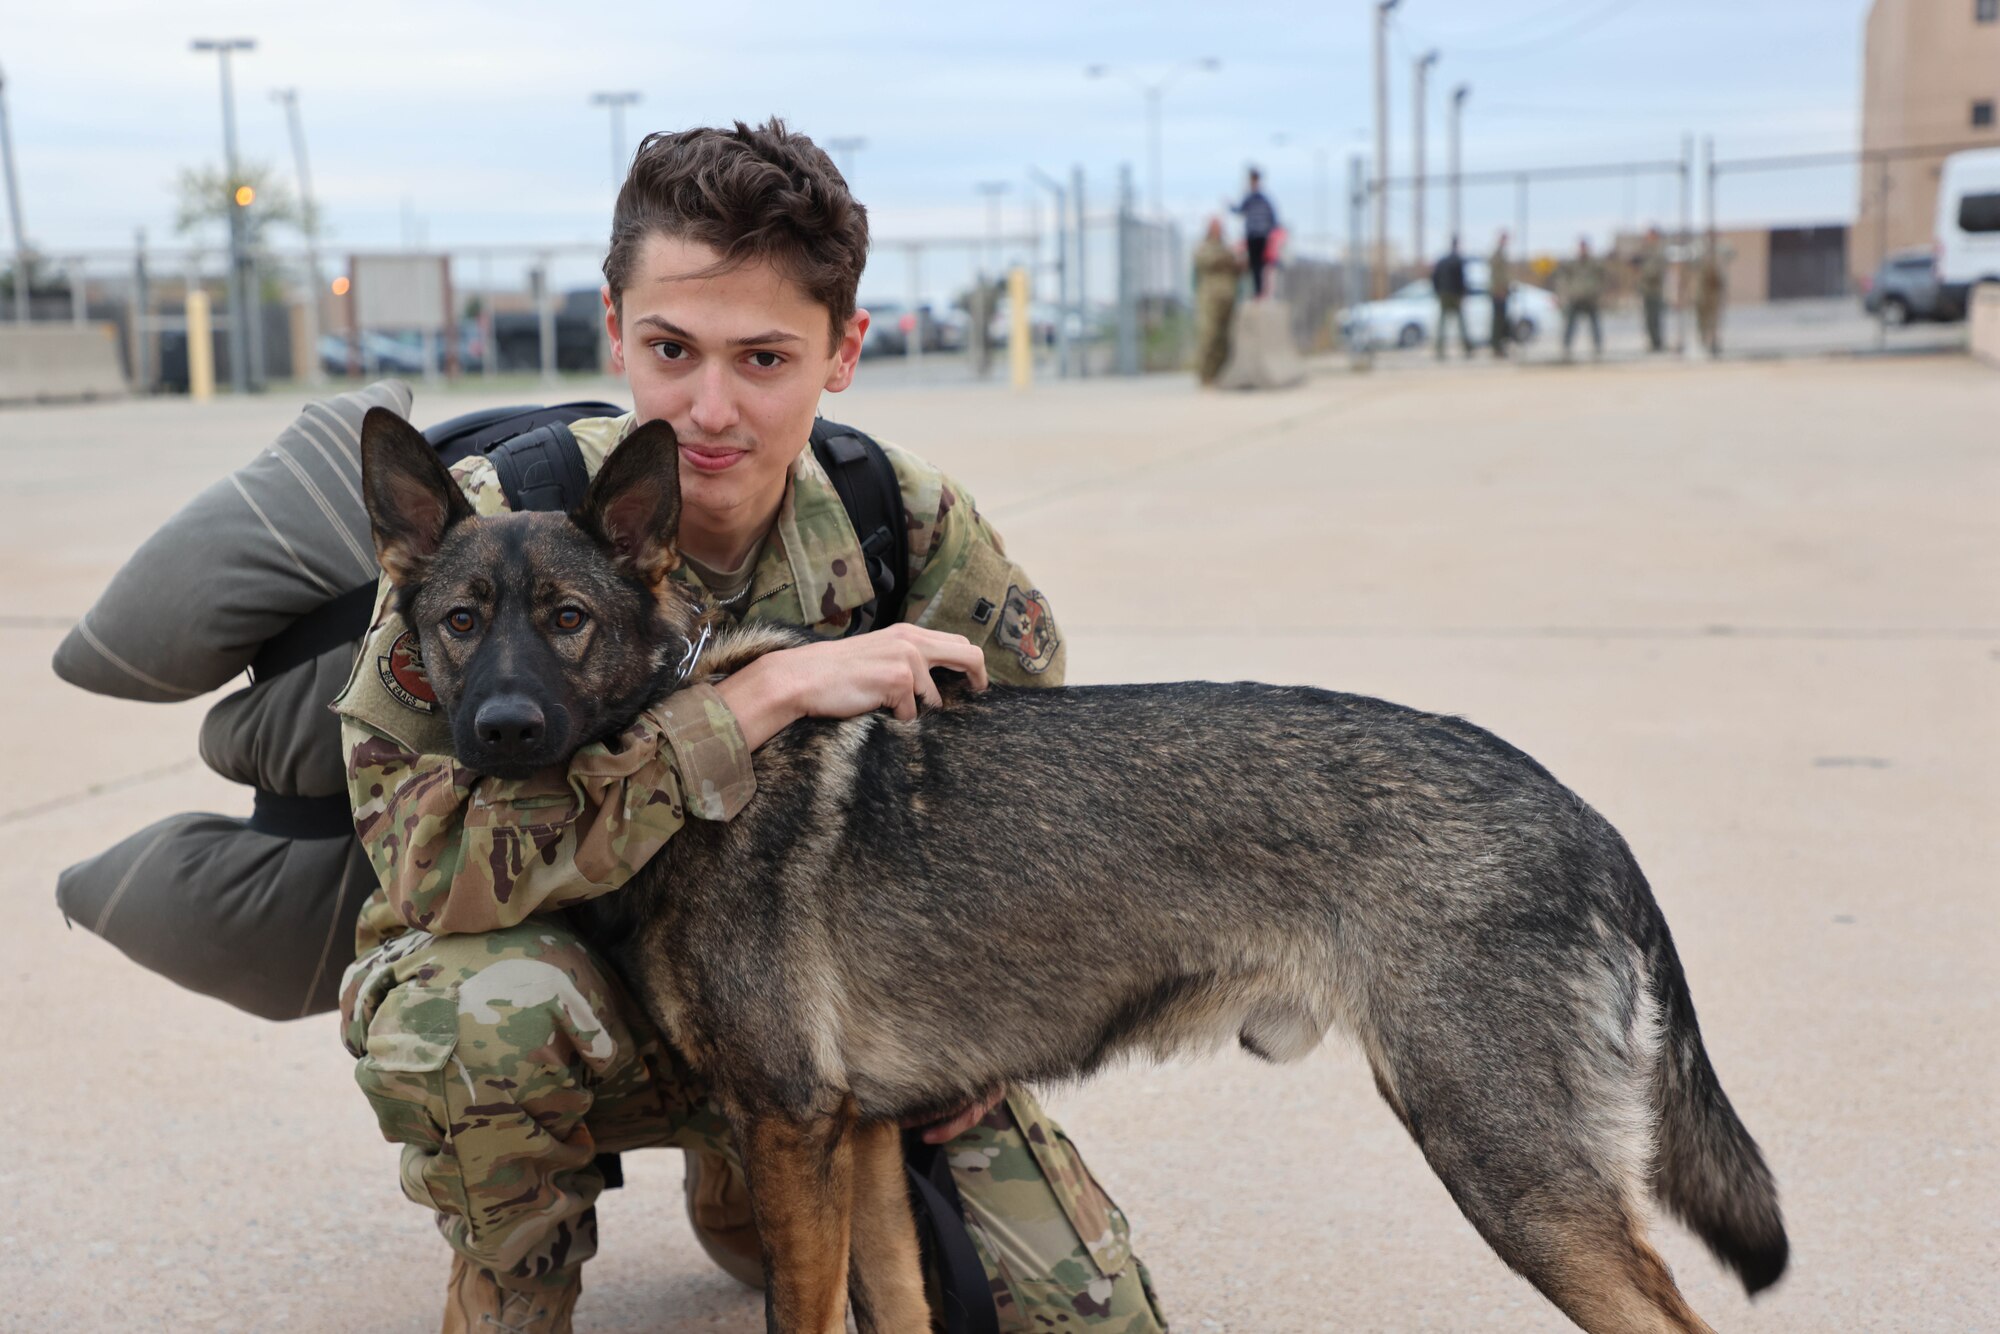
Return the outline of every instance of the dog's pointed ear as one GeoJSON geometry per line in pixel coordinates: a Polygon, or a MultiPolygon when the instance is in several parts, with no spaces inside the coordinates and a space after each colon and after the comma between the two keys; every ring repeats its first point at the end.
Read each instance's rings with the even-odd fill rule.
{"type": "Polygon", "coordinates": [[[675,433],[667,421],[657,420],[638,425],[612,452],[594,477],[585,498],[571,518],[609,546],[617,560],[638,574],[649,586],[656,587],[681,563],[676,543],[680,510],[679,454],[675,433]]]}
{"type": "Polygon", "coordinates": [[[427,563],[452,525],[475,514],[472,507],[422,434],[395,412],[377,406],[365,413],[360,434],[363,492],[379,564],[397,587],[406,587],[420,580],[427,563]]]}

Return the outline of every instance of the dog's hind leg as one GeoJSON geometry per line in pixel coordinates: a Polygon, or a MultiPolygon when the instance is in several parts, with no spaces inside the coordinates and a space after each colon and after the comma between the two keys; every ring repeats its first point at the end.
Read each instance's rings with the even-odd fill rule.
{"type": "Polygon", "coordinates": [[[862,1334],[899,1334],[929,1329],[930,1315],[925,1293],[921,1254],[911,1209],[900,1136],[893,1122],[858,1123],[853,1132],[853,1190],[854,1200],[850,1291],[857,1325],[862,1334]]]}
{"type": "Polygon", "coordinates": [[[1642,1209],[1644,1146],[1604,1132],[1610,1118],[1594,1100],[1610,1097],[1586,1071],[1559,1068],[1560,1057],[1547,1047],[1539,1057],[1524,1046],[1481,1061],[1478,1041],[1440,1043],[1434,1029],[1423,1043],[1404,1042],[1394,1057],[1375,1059],[1377,1084],[1469,1221],[1499,1256],[1590,1334],[1714,1334],[1683,1300],[1666,1265],[1645,1240],[1642,1209]],[[1427,1052],[1452,1051],[1452,1060],[1430,1059],[1427,1052]]]}
{"type": "Polygon", "coordinates": [[[851,1100],[832,1113],[799,1120],[778,1112],[732,1113],[730,1120],[743,1158],[754,1216],[764,1249],[768,1334],[844,1334],[846,1318],[854,1159],[853,1110],[851,1100]]]}

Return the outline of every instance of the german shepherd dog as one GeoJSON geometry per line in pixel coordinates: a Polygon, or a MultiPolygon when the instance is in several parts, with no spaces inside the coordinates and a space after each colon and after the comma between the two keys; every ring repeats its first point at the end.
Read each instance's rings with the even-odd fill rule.
{"type": "MultiPolygon", "coordinates": [[[[930,1328],[895,1123],[967,1104],[999,1084],[1076,1079],[1129,1052],[1164,1057],[1233,1040],[1268,1061],[1300,1059],[1337,1027],[1357,1041],[1385,1099],[1479,1235],[1578,1325],[1596,1332],[1707,1331],[1645,1238],[1649,1196],[1679,1216],[1755,1294],[1781,1277],[1789,1251],[1771,1174],[1712,1071],[1668,928],[1626,844],[1606,821],[1526,755],[1463,721],[1320,689],[1196,683],[946,692],[946,705],[907,722],[883,716],[798,720],[755,753],[756,797],[730,822],[691,821],[621,889],[570,912],[719,1099],[737,1135],[765,1254],[770,1330],[837,1334],[851,1299],[861,1329],[902,1333],[930,1328]]],[[[576,512],[477,518],[418,433],[382,409],[364,422],[365,493],[378,551],[466,767],[517,777],[615,734],[686,681],[715,681],[766,652],[807,641],[796,629],[721,621],[675,580],[680,460],[667,423],[641,425],[610,455],[576,512]]]]}

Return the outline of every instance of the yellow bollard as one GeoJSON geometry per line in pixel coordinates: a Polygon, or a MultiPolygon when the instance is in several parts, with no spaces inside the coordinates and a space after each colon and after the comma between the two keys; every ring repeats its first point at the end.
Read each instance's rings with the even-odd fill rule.
{"type": "Polygon", "coordinates": [[[208,294],[199,287],[188,291],[185,306],[187,337],[187,355],[190,398],[198,403],[213,398],[215,388],[210,301],[208,294]]]}
{"type": "Polygon", "coordinates": [[[1008,286],[1010,309],[1010,325],[1009,344],[1012,385],[1016,390],[1031,387],[1033,347],[1030,321],[1028,272],[1025,267],[1017,266],[1009,271],[1008,286]]]}

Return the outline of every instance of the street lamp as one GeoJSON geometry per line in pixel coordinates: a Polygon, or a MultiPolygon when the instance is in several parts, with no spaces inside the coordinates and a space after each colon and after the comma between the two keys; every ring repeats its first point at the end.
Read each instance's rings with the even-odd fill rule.
{"type": "MultiPolygon", "coordinates": [[[[230,239],[230,258],[228,292],[230,307],[230,356],[232,389],[241,394],[250,388],[249,306],[253,295],[244,212],[247,204],[231,199],[227,211],[230,239]]],[[[231,52],[255,50],[254,39],[231,38],[227,39],[193,39],[191,49],[198,53],[215,52],[219,59],[224,135],[226,188],[233,191],[241,184],[237,154],[231,71],[231,52]]]]}
{"type": "Polygon", "coordinates": [[[1161,103],[1164,92],[1188,72],[1217,72],[1222,66],[1218,58],[1206,57],[1183,62],[1155,80],[1147,81],[1128,71],[1101,64],[1094,64],[1086,68],[1086,76],[1095,79],[1116,72],[1131,81],[1146,98],[1149,132],[1149,166],[1152,210],[1156,217],[1164,216],[1162,170],[1161,124],[1161,103]]]}
{"type": "Polygon", "coordinates": [[[298,180],[307,253],[306,300],[304,304],[307,378],[314,385],[323,382],[325,375],[317,350],[320,326],[321,279],[317,242],[318,220],[296,88],[272,90],[271,97],[285,108],[295,161],[295,174],[298,180]]]}
{"type": "Polygon", "coordinates": [[[642,96],[639,91],[602,91],[591,94],[592,105],[607,106],[610,110],[612,180],[615,190],[621,186],[626,173],[627,164],[624,149],[624,108],[639,102],[642,96]]]}
{"type": "Polygon", "coordinates": [[[827,151],[835,158],[842,176],[851,187],[853,183],[853,163],[855,154],[868,146],[868,140],[861,136],[836,136],[823,140],[827,151]]]}
{"type": "Polygon", "coordinates": [[[5,86],[4,75],[0,75],[0,166],[3,166],[16,259],[14,279],[14,305],[16,321],[24,325],[29,321],[29,254],[21,214],[11,141],[6,114],[4,92],[5,86]]]}
{"type": "Polygon", "coordinates": [[[1462,83],[1454,89],[1452,100],[1452,115],[1449,140],[1450,216],[1451,233],[1455,237],[1462,235],[1461,200],[1461,130],[1464,105],[1471,92],[1470,85],[1462,83]]]}
{"type": "Polygon", "coordinates": [[[1429,71],[1439,60],[1439,51],[1431,50],[1414,61],[1414,122],[1413,223],[1414,261],[1421,266],[1428,262],[1425,234],[1425,172],[1427,83],[1429,71]]]}

